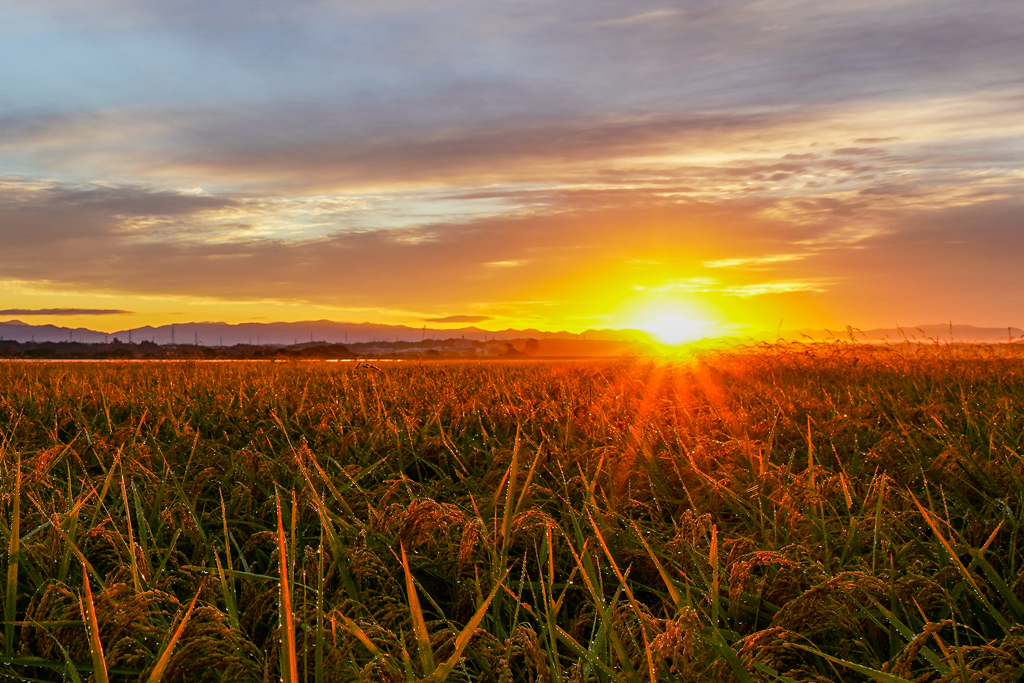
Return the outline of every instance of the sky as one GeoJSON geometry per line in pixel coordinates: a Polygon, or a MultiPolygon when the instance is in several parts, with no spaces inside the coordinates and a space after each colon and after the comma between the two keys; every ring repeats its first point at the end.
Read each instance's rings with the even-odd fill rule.
{"type": "Polygon", "coordinates": [[[22,320],[110,330],[187,321],[290,321],[318,319],[415,325],[450,318],[451,324],[565,330],[643,326],[668,316],[689,321],[699,335],[807,328],[878,327],[946,322],[998,327],[1024,324],[1024,4],[1019,0],[689,0],[680,2],[541,0],[320,1],[220,0],[0,0],[0,308],[22,320]]]}

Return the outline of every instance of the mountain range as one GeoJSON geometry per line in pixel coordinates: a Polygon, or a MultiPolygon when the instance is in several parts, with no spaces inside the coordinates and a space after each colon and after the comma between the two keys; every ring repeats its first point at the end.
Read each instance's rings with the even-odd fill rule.
{"type": "MultiPolygon", "coordinates": [[[[145,326],[108,333],[82,328],[73,328],[51,325],[32,325],[16,319],[0,323],[0,340],[48,342],[72,341],[86,343],[102,343],[117,339],[123,343],[149,341],[159,344],[195,344],[207,346],[231,346],[237,344],[272,345],[290,345],[310,341],[334,343],[413,342],[459,338],[478,341],[522,339],[572,339],[647,342],[654,340],[648,332],[630,329],[596,329],[577,334],[563,331],[549,332],[536,329],[510,329],[491,331],[472,326],[449,329],[322,320],[298,322],[250,323],[197,322],[158,326],[145,326]]],[[[872,342],[975,343],[1024,342],[1024,330],[1016,327],[1002,328],[975,327],[970,325],[927,324],[914,326],[890,328],[829,330],[817,329],[785,330],[738,336],[735,340],[817,340],[840,339],[872,342]]]]}
{"type": "Polygon", "coordinates": [[[427,339],[437,340],[459,338],[478,341],[533,338],[538,339],[574,339],[628,341],[650,341],[650,334],[635,330],[591,330],[578,334],[566,332],[547,332],[535,329],[488,331],[473,326],[447,329],[366,323],[353,323],[322,320],[317,321],[231,324],[219,322],[186,323],[160,326],[145,326],[109,333],[82,328],[72,328],[50,325],[31,325],[18,320],[0,322],[0,339],[22,342],[62,342],[103,343],[117,339],[122,343],[149,341],[159,344],[195,344],[209,346],[231,346],[237,344],[270,345],[291,345],[310,341],[336,343],[399,342],[417,342],[427,339]]]}

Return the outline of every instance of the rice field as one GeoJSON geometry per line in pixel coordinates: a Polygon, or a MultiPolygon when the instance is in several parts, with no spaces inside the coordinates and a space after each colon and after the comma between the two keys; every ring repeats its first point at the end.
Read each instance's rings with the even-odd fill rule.
{"type": "Polygon", "coordinates": [[[334,364],[322,363],[0,363],[0,522],[5,570],[0,677],[44,681],[493,681],[497,682],[794,681],[1012,681],[1024,676],[1024,352],[1012,347],[781,345],[711,353],[679,361],[334,364]]]}

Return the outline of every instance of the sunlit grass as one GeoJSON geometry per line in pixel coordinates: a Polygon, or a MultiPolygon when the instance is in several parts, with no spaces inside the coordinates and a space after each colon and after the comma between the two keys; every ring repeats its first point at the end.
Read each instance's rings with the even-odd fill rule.
{"type": "Polygon", "coordinates": [[[0,364],[0,530],[7,557],[3,672],[34,680],[303,681],[379,680],[606,681],[1014,680],[1024,656],[1024,569],[1020,562],[1024,497],[1024,354],[1012,348],[794,346],[770,346],[706,355],[687,362],[384,364],[371,368],[342,364],[0,364]]]}

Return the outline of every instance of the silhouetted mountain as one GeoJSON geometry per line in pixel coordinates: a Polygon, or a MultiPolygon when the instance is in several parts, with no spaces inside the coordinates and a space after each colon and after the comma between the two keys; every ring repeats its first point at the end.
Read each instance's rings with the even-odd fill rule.
{"type": "Polygon", "coordinates": [[[335,322],[326,320],[295,322],[230,324],[218,322],[189,323],[159,326],[143,326],[108,334],[81,328],[68,328],[49,325],[32,325],[15,320],[0,323],[0,338],[18,341],[103,343],[116,338],[123,343],[148,341],[158,344],[194,344],[206,346],[231,346],[237,344],[268,345],[293,345],[304,342],[349,343],[384,342],[419,342],[424,339],[447,339],[462,338],[475,341],[525,339],[570,339],[628,341],[649,341],[649,334],[634,330],[589,330],[579,335],[563,331],[547,332],[535,329],[490,331],[473,326],[458,328],[415,327],[366,323],[335,322]]]}
{"type": "MultiPolygon", "coordinates": [[[[335,344],[385,342],[420,342],[424,340],[464,339],[474,341],[529,339],[544,340],[574,340],[624,342],[651,342],[653,337],[644,331],[607,329],[591,330],[578,334],[563,331],[549,332],[531,328],[488,331],[474,326],[447,328],[341,322],[325,320],[294,322],[228,324],[220,322],[202,322],[157,326],[143,326],[107,334],[84,328],[70,328],[51,325],[31,325],[19,320],[0,322],[0,340],[48,342],[105,343],[117,339],[121,342],[213,346],[232,346],[237,344],[287,346],[312,342],[335,344]]],[[[849,340],[851,332],[855,341],[868,342],[977,343],[1024,342],[1024,330],[1017,328],[987,328],[965,325],[929,324],[896,328],[853,329],[813,329],[773,331],[740,336],[744,339],[806,341],[849,340]]]]}
{"type": "Polygon", "coordinates": [[[66,342],[103,343],[109,335],[84,328],[70,328],[51,325],[35,325],[27,324],[19,320],[13,320],[5,322],[0,322],[0,339],[22,342],[66,342]]]}

